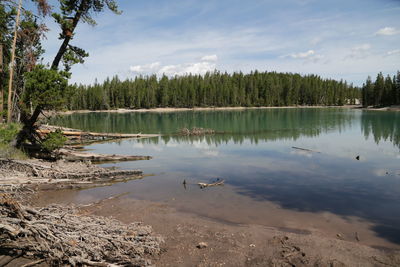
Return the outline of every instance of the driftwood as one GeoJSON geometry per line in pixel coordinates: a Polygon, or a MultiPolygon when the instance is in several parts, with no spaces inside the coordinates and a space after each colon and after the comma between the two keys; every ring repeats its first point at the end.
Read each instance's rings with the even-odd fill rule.
{"type": "Polygon", "coordinates": [[[318,151],[317,151],[304,148],[292,146],[294,147],[291,148],[295,149],[309,152],[316,153],[322,153],[318,151]]]}
{"type": "Polygon", "coordinates": [[[69,185],[75,185],[72,187],[87,187],[91,185],[104,184],[123,180],[143,178],[142,171],[138,170],[126,170],[106,168],[102,168],[89,162],[69,162],[61,160],[55,162],[51,162],[36,160],[26,160],[22,161],[18,160],[0,159],[0,184],[0,192],[13,192],[17,193],[23,186],[32,184],[41,185],[52,185],[56,184],[69,185]]]}
{"type": "Polygon", "coordinates": [[[222,181],[218,181],[213,183],[200,183],[202,182],[198,183],[198,184],[201,189],[208,187],[223,185],[224,185],[224,180],[220,180],[222,181]]]}
{"type": "Polygon", "coordinates": [[[129,138],[150,138],[160,136],[156,134],[143,134],[139,133],[135,134],[111,133],[105,133],[91,132],[83,131],[76,129],[67,128],[55,126],[46,125],[42,125],[39,129],[36,130],[39,135],[44,136],[48,134],[57,130],[61,131],[64,136],[68,138],[69,142],[75,141],[80,143],[84,143],[88,142],[109,140],[129,138]]]}
{"type": "Polygon", "coordinates": [[[45,261],[52,266],[62,266],[66,265],[77,266],[151,266],[150,258],[160,254],[160,243],[164,242],[160,237],[153,235],[151,227],[140,223],[124,224],[114,219],[92,216],[82,216],[77,208],[69,206],[52,205],[39,210],[21,205],[10,197],[4,195],[0,200],[0,249],[4,254],[12,256],[19,254],[23,257],[33,259],[26,267],[45,261]]]}
{"type": "Polygon", "coordinates": [[[71,161],[87,161],[89,160],[93,162],[105,162],[110,161],[114,162],[119,161],[128,161],[145,160],[149,160],[153,157],[147,156],[139,156],[127,155],[105,154],[101,154],[85,152],[68,149],[60,149],[57,153],[60,157],[66,160],[71,161]]]}
{"type": "MultiPolygon", "coordinates": [[[[93,132],[73,131],[61,131],[62,134],[66,136],[86,137],[105,138],[113,138],[117,139],[122,138],[129,138],[150,137],[155,137],[160,135],[148,134],[143,134],[139,133],[135,134],[131,134],[111,133],[99,133],[93,132]]],[[[46,135],[54,131],[49,130],[41,129],[40,129],[38,129],[37,132],[42,135],[46,135]]]]}

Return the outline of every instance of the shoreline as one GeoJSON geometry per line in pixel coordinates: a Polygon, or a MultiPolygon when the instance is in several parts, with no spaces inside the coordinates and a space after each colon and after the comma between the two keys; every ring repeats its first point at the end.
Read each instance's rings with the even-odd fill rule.
{"type": "Polygon", "coordinates": [[[245,110],[268,109],[293,109],[300,108],[298,109],[321,108],[336,108],[357,109],[362,107],[358,105],[333,106],[324,106],[318,105],[316,106],[283,106],[271,107],[267,106],[257,107],[204,107],[182,108],[177,108],[169,107],[165,108],[135,109],[123,109],[125,108],[106,110],[77,110],[61,111],[53,113],[56,115],[68,115],[78,113],[138,113],[148,112],[163,113],[184,111],[213,111],[234,110],[232,111],[239,110],[245,110]]]}
{"type": "MultiPolygon", "coordinates": [[[[25,184],[35,187],[35,193],[28,201],[29,205],[40,210],[57,205],[61,209],[68,209],[71,203],[78,208],[77,213],[96,217],[106,221],[112,218],[126,225],[139,221],[152,227],[155,235],[160,235],[165,241],[161,246],[161,254],[152,258],[152,262],[159,266],[217,266],[221,265],[230,266],[286,266],[290,264],[298,266],[353,266],[358,263],[364,266],[385,266],[382,262],[396,267],[400,262],[400,249],[396,246],[392,247],[380,246],[371,246],[368,242],[367,237],[361,232],[359,240],[357,235],[346,234],[342,231],[325,232],[317,229],[311,231],[295,228],[275,227],[251,223],[237,224],[219,220],[175,208],[166,201],[150,201],[131,198],[125,193],[116,195],[95,201],[89,198],[89,203],[76,203],[72,199],[63,197],[63,191],[79,193],[79,189],[95,186],[91,183],[75,186],[57,186],[54,182],[58,180],[42,176],[46,174],[38,168],[39,165],[35,161],[36,173],[25,184]],[[36,187],[34,181],[38,182],[44,178],[43,185],[36,187]],[[200,248],[199,244],[207,244],[200,248]]],[[[60,166],[50,162],[52,170],[62,168],[69,170],[76,164],[64,162],[64,166],[60,166]]],[[[90,167],[82,163],[81,167],[82,171],[90,167]]]]}
{"type": "MultiPolygon", "coordinates": [[[[168,202],[149,201],[129,197],[129,192],[127,194],[98,201],[93,204],[83,204],[82,212],[97,216],[111,217],[126,224],[135,221],[140,221],[147,225],[151,225],[155,232],[164,238],[165,242],[162,246],[163,251],[154,262],[158,266],[292,266],[288,264],[299,266],[385,266],[382,262],[386,263],[390,266],[397,266],[400,262],[400,250],[395,248],[372,246],[365,243],[363,234],[358,241],[354,236],[339,234],[331,234],[319,231],[305,231],[294,228],[280,228],[254,224],[238,224],[221,221],[173,208],[168,202]],[[198,247],[201,243],[206,245],[202,248],[198,247]]],[[[39,205],[55,202],[68,203],[72,200],[68,198],[62,200],[55,195],[50,199],[37,199],[35,205],[39,205]]]]}
{"type": "Polygon", "coordinates": [[[155,108],[143,109],[145,108],[135,109],[128,109],[124,108],[105,110],[74,110],[51,112],[47,112],[45,116],[64,115],[78,114],[93,113],[122,113],[120,114],[129,113],[144,113],[148,112],[155,113],[183,112],[190,111],[239,111],[243,110],[274,109],[299,109],[328,108],[351,109],[355,109],[369,111],[400,111],[400,106],[394,106],[377,108],[371,107],[365,108],[360,105],[329,106],[315,105],[317,106],[272,106],[250,107],[204,107],[182,108],[171,107],[155,108]]]}

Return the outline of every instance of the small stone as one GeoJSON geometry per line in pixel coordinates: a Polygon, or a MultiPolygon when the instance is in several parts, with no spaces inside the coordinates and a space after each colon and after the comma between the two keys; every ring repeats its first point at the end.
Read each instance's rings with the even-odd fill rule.
{"type": "Polygon", "coordinates": [[[200,242],[196,247],[199,249],[207,248],[208,246],[209,245],[205,242],[200,242]]]}
{"type": "Polygon", "coordinates": [[[255,247],[257,246],[254,244],[250,244],[249,246],[254,248],[255,247]]]}

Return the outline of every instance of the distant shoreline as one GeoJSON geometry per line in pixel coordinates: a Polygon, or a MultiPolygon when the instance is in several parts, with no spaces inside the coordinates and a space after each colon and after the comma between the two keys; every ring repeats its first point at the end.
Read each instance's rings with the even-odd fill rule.
{"type": "Polygon", "coordinates": [[[175,108],[171,107],[161,108],[157,108],[143,109],[145,108],[137,109],[125,109],[125,108],[105,110],[73,110],[56,112],[57,114],[62,115],[67,115],[77,113],[101,113],[105,112],[112,113],[120,113],[143,112],[152,112],[165,113],[169,112],[190,111],[203,111],[226,110],[242,110],[265,109],[281,109],[304,108],[351,108],[349,109],[361,108],[361,106],[357,105],[333,106],[323,106],[319,105],[317,106],[288,106],[266,107],[205,107],[183,108],[175,108]]]}
{"type": "Polygon", "coordinates": [[[400,106],[394,106],[378,108],[374,108],[370,107],[368,108],[364,108],[360,105],[329,106],[315,105],[317,106],[292,106],[264,107],[205,107],[183,108],[175,108],[171,107],[161,108],[157,108],[143,109],[145,108],[137,109],[125,109],[125,108],[105,110],[73,110],[53,112],[48,112],[45,116],[64,115],[69,115],[79,113],[133,113],[137,112],[141,113],[146,112],[161,113],[191,111],[206,111],[241,110],[267,109],[292,109],[297,108],[301,109],[320,108],[332,108],[355,109],[365,110],[380,111],[400,111],[400,106]]]}

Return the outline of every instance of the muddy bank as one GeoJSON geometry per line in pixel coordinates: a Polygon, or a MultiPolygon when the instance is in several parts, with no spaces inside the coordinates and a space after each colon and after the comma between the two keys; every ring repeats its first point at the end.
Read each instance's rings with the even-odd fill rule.
{"type": "MultiPolygon", "coordinates": [[[[145,225],[151,225],[156,233],[164,238],[165,243],[159,242],[160,246],[153,254],[137,254],[141,261],[137,262],[140,267],[149,264],[148,258],[158,266],[398,266],[400,262],[400,251],[395,249],[370,247],[353,238],[350,242],[339,235],[334,238],[322,232],[312,232],[294,228],[277,228],[251,224],[237,224],[209,219],[190,213],[179,211],[165,203],[145,201],[129,198],[122,195],[74,207],[65,204],[60,205],[61,195],[56,192],[54,201],[40,199],[41,191],[30,199],[30,204],[36,208],[23,208],[23,219],[10,216],[5,212],[1,212],[2,216],[7,216],[9,223],[14,230],[9,231],[0,229],[0,233],[13,242],[12,235],[16,229],[26,232],[29,225],[51,228],[47,238],[61,238],[67,231],[65,221],[58,222],[62,216],[67,216],[68,224],[76,230],[75,236],[89,235],[87,243],[79,239],[72,239],[63,248],[71,247],[68,253],[77,249],[91,255],[84,249],[90,247],[90,242],[106,242],[98,248],[94,245],[95,253],[81,262],[87,265],[100,262],[109,262],[109,258],[98,258],[99,251],[124,251],[124,241],[110,239],[90,241],[93,237],[87,229],[96,229],[100,231],[107,231],[116,238],[126,234],[131,224],[138,226],[135,222],[141,221],[145,225]],[[56,226],[49,226],[42,221],[52,221],[55,214],[56,226]],[[35,211],[42,212],[38,216],[35,211]],[[34,210],[33,214],[27,210],[34,210]],[[79,221],[77,225],[72,223],[79,221]],[[112,225],[112,227],[100,227],[112,225]],[[82,227],[87,224],[88,228],[82,227]]],[[[94,174],[100,167],[86,163],[74,163],[62,161],[55,163],[45,163],[35,160],[27,165],[10,165],[6,168],[10,177],[24,176],[20,173],[29,174],[31,180],[21,184],[28,185],[38,179],[43,179],[43,183],[38,183],[38,191],[44,185],[55,188],[48,180],[53,175],[59,175],[59,169],[79,170],[94,174]],[[48,166],[42,169],[38,166],[48,166]]],[[[6,256],[1,257],[0,261],[14,260],[7,267],[43,260],[43,255],[37,255],[26,247],[28,254],[14,261],[15,252],[22,251],[8,245],[9,252],[6,256]]],[[[71,264],[70,260],[74,261],[83,259],[74,254],[57,254],[52,249],[49,253],[55,262],[62,262],[71,264]]],[[[153,242],[156,236],[148,231],[142,245],[147,249],[146,240],[153,242]]],[[[46,244],[65,244],[51,240],[47,240],[36,246],[45,246],[40,251],[46,251],[46,244]]],[[[118,254],[120,266],[129,266],[123,263],[127,253],[118,254]]],[[[42,262],[39,264],[53,264],[50,262],[42,262]]],[[[26,243],[22,238],[19,242],[26,243]]],[[[6,177],[1,172],[0,177],[6,177]]],[[[6,221],[3,217],[2,222],[6,221]]]]}
{"type": "Polygon", "coordinates": [[[322,233],[318,234],[294,229],[281,229],[249,224],[231,224],[200,217],[192,214],[177,211],[166,204],[141,200],[136,200],[123,197],[106,200],[83,209],[90,214],[112,217],[126,223],[139,220],[152,226],[154,230],[165,238],[165,242],[162,247],[164,251],[154,263],[158,266],[400,266],[400,251],[392,249],[376,248],[360,244],[355,240],[351,242],[326,236],[322,233]]]}
{"type": "Polygon", "coordinates": [[[43,190],[70,189],[77,189],[107,185],[117,182],[143,178],[142,170],[122,170],[115,168],[103,168],[93,164],[89,161],[83,162],[71,162],[63,160],[52,162],[35,159],[25,160],[18,160],[0,159],[0,266],[46,266],[152,266],[152,259],[160,254],[160,245],[163,241],[161,236],[153,233],[151,227],[135,221],[128,224],[124,224],[117,220],[100,216],[91,216],[78,207],[67,205],[44,205],[40,207],[33,207],[30,202],[35,194],[42,194],[43,190]]]}

